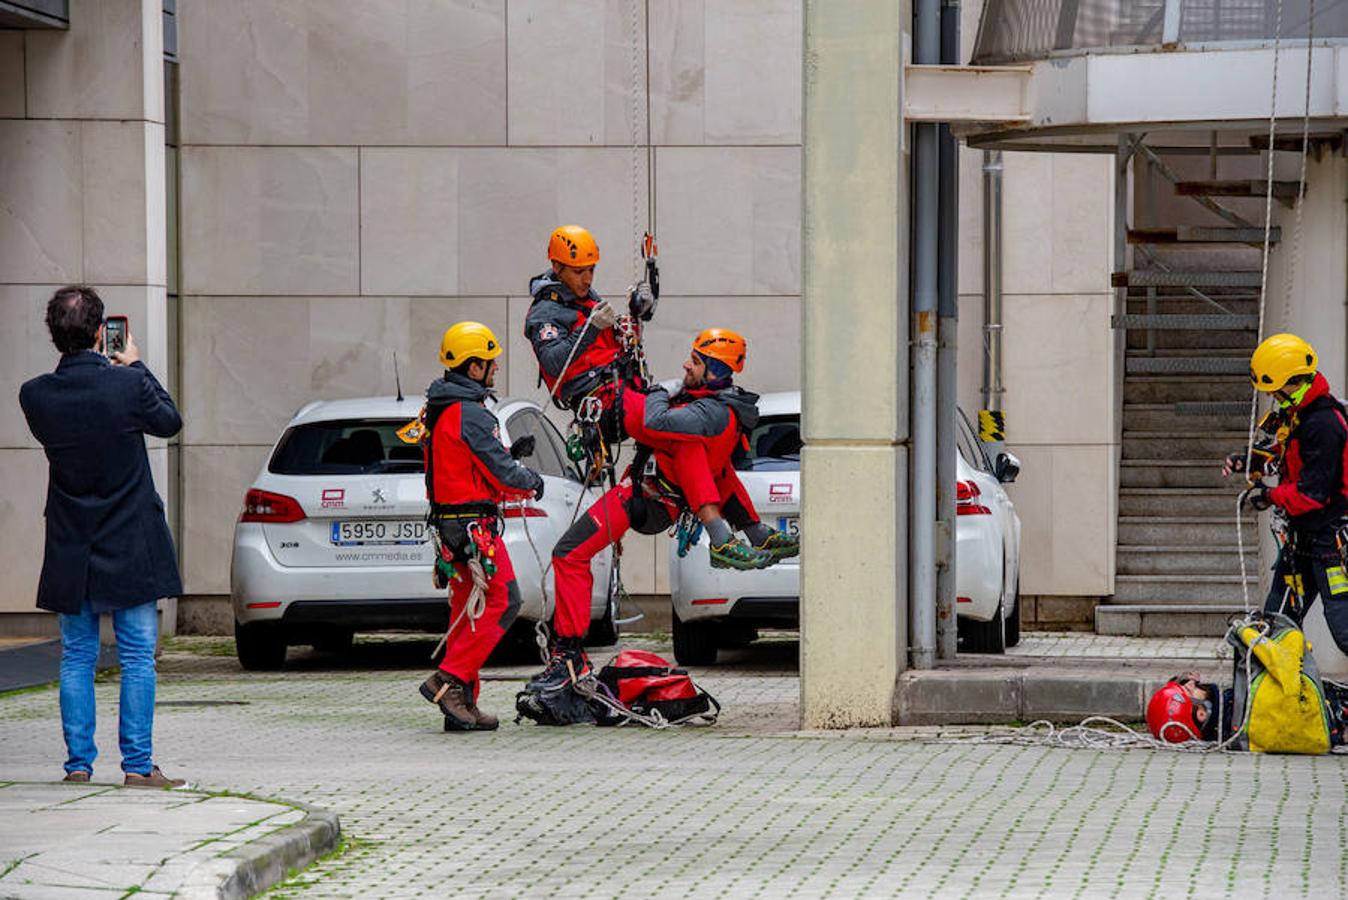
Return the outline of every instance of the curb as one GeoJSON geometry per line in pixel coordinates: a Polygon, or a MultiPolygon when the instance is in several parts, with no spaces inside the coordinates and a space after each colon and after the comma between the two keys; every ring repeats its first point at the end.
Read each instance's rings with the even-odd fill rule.
{"type": "Polygon", "coordinates": [[[341,833],[338,816],[333,812],[301,804],[286,804],[307,814],[301,821],[194,867],[174,896],[188,900],[239,900],[254,896],[282,881],[292,869],[302,869],[337,846],[341,833]]]}

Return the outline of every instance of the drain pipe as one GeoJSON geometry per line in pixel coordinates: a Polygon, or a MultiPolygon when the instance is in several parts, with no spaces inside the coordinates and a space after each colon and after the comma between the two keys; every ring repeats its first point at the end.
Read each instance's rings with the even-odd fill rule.
{"type": "MultiPolygon", "coordinates": [[[[959,144],[947,124],[939,127],[939,162],[938,185],[939,200],[938,287],[938,338],[936,384],[936,546],[936,647],[938,660],[954,660],[957,649],[955,556],[956,548],[955,534],[957,466],[956,462],[958,291],[959,144]]],[[[941,0],[941,63],[949,65],[959,64],[959,0],[941,0]]]]}
{"type": "MultiPolygon", "coordinates": [[[[919,123],[914,125],[912,164],[913,202],[912,377],[911,381],[910,434],[913,449],[910,489],[910,650],[913,669],[933,668],[936,655],[936,564],[935,546],[936,502],[936,375],[938,276],[939,145],[937,124],[919,123]]],[[[940,50],[940,0],[918,0],[915,7],[914,59],[917,64],[939,64],[940,50]]]]}
{"type": "Polygon", "coordinates": [[[983,151],[983,199],[982,222],[983,228],[984,310],[984,346],[982,390],[983,409],[994,412],[1001,412],[1003,395],[1002,370],[1002,188],[1003,168],[1002,151],[983,151]]]}

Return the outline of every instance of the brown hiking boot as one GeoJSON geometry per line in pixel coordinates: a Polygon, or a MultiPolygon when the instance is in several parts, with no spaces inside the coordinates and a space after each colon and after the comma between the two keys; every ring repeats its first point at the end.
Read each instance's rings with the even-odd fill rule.
{"type": "Polygon", "coordinates": [[[499,718],[489,713],[484,712],[474,703],[468,704],[468,709],[473,716],[478,730],[496,730],[499,726],[499,718]]]}
{"type": "Polygon", "coordinates": [[[130,786],[160,788],[174,788],[183,786],[187,782],[183,779],[173,779],[164,775],[158,766],[154,766],[149,773],[144,775],[133,773],[125,773],[124,786],[130,786]]]}
{"type": "Polygon", "coordinates": [[[421,695],[439,707],[444,716],[444,727],[446,731],[465,731],[478,730],[477,719],[470,710],[466,686],[456,678],[440,670],[435,670],[419,688],[421,695]]]}

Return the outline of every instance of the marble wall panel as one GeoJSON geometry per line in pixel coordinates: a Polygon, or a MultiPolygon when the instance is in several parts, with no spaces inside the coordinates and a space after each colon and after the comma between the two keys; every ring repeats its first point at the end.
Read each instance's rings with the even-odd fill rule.
{"type": "MultiPolygon", "coordinates": [[[[515,395],[520,389],[513,376],[510,359],[514,355],[512,342],[516,337],[510,326],[506,298],[430,298],[414,297],[409,302],[409,329],[406,354],[399,355],[404,391],[408,397],[423,395],[430,382],[444,374],[438,355],[441,336],[446,329],[457,322],[465,320],[481,322],[493,330],[505,347],[506,360],[502,361],[496,377],[496,391],[499,396],[515,395]]],[[[522,382],[524,388],[531,388],[535,380],[527,375],[522,382]]],[[[519,339],[523,341],[521,325],[519,339]]]]}
{"type": "Polygon", "coordinates": [[[234,527],[240,512],[244,495],[265,462],[270,449],[270,442],[265,446],[183,446],[182,453],[184,506],[179,551],[185,595],[229,594],[229,571],[234,527]]]}
{"type": "Polygon", "coordinates": [[[1112,174],[1110,159],[1089,154],[1004,153],[1003,288],[1006,293],[1080,293],[1109,290],[1112,253],[1112,174]]]}
{"type": "Polygon", "coordinates": [[[359,293],[357,150],[336,148],[184,147],[181,152],[181,263],[184,294],[278,294],[337,295],[359,293]]]}
{"type": "Polygon", "coordinates": [[[1113,301],[1109,294],[1087,295],[1010,295],[1005,298],[1005,322],[1003,332],[1003,380],[1006,390],[1003,407],[1006,412],[1009,438],[1018,443],[1051,444],[1110,444],[1116,441],[1112,395],[1114,375],[1113,352],[1114,335],[1108,324],[1113,301]]]}
{"type": "Polygon", "coordinates": [[[36,594],[44,553],[45,525],[43,516],[47,486],[47,464],[45,456],[40,449],[14,449],[0,447],[0,570],[5,573],[5,590],[0,591],[0,614],[35,612],[36,594]]]}
{"type": "Polygon", "coordinates": [[[515,0],[509,4],[508,49],[509,145],[610,145],[646,143],[646,4],[622,0],[515,0]]]}
{"type": "Polygon", "coordinates": [[[439,0],[432,2],[393,0],[303,0],[281,4],[265,0],[233,0],[227,3],[188,3],[179,11],[182,70],[183,139],[190,144],[419,145],[493,145],[506,143],[506,0],[439,0]]]}
{"type": "Polygon", "coordinates": [[[9,118],[20,118],[25,117],[24,32],[16,30],[0,31],[0,117],[9,118]]]}
{"type": "Polygon", "coordinates": [[[1029,594],[1053,594],[1104,596],[1113,593],[1116,504],[1112,501],[1117,489],[1114,446],[1039,446],[1011,442],[1008,446],[1022,461],[1021,476],[1007,489],[1022,521],[1021,592],[1029,594]],[[1082,485],[1098,485],[1102,496],[1099,503],[1082,497],[1082,485]]]}
{"type": "Polygon", "coordinates": [[[0,120],[0,179],[0,263],[0,283],[63,283],[82,280],[81,177],[80,124],[71,122],[22,120],[0,120]]]}
{"type": "Polygon", "coordinates": [[[633,185],[631,154],[623,149],[582,148],[568,149],[443,150],[446,165],[458,168],[458,295],[517,295],[527,290],[529,278],[548,268],[546,249],[549,235],[560,223],[584,224],[595,236],[603,259],[596,272],[595,289],[605,296],[620,296],[635,277],[637,244],[646,226],[648,188],[643,168],[638,168],[637,184],[633,185]]]}
{"type": "Polygon", "coordinates": [[[459,278],[459,172],[453,156],[436,149],[391,148],[362,150],[360,161],[360,224],[361,290],[367,294],[456,294],[459,278]]]}
{"type": "Polygon", "coordinates": [[[161,4],[156,0],[71,0],[69,30],[33,30],[26,33],[27,114],[35,118],[93,119],[143,119],[163,123],[161,4]]]}
{"type": "Polygon", "coordinates": [[[734,3],[676,0],[651,5],[650,47],[652,140],[658,144],[799,144],[801,139],[801,83],[802,3],[798,0],[738,0],[734,3]]]}
{"type": "Polygon", "coordinates": [[[56,286],[0,285],[0,315],[7,326],[0,329],[0,394],[10,402],[0,403],[0,448],[36,448],[40,446],[31,435],[17,400],[19,388],[27,380],[54,369],[59,359],[45,326],[45,306],[56,286]]]}
{"type": "Polygon", "coordinates": [[[505,300],[429,298],[188,297],[183,308],[183,341],[195,351],[184,356],[182,377],[186,440],[193,444],[272,444],[297,408],[313,400],[394,394],[393,352],[397,352],[404,396],[417,397],[441,370],[438,360],[439,339],[445,327],[461,319],[476,319],[504,333],[506,320],[505,300]]]}
{"type": "Polygon", "coordinates": [[[80,123],[82,154],[84,279],[92,284],[165,284],[166,275],[166,250],[164,237],[164,125],[156,123],[87,121],[80,123]]]}
{"type": "Polygon", "coordinates": [[[672,293],[714,295],[787,295],[800,293],[800,259],[801,157],[799,148],[661,148],[657,154],[657,233],[661,240],[662,284],[672,293]]]}

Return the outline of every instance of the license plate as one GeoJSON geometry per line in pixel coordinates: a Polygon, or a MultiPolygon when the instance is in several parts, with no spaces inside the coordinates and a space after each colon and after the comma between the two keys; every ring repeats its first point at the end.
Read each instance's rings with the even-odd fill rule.
{"type": "Polygon", "coordinates": [[[331,523],[330,534],[331,543],[335,546],[399,545],[418,545],[426,542],[428,538],[426,522],[418,520],[342,520],[331,523]]]}
{"type": "Polygon", "coordinates": [[[784,516],[778,518],[778,530],[794,536],[799,536],[800,532],[800,524],[798,516],[784,516]]]}

